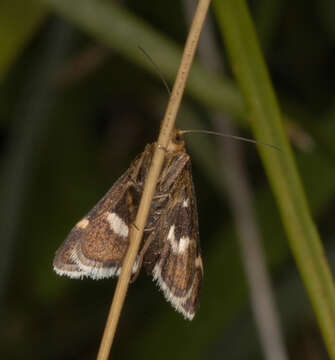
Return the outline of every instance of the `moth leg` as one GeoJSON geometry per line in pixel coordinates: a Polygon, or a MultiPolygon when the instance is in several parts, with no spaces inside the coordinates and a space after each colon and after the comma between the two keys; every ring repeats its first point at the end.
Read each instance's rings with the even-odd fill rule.
{"type": "Polygon", "coordinates": [[[137,278],[139,274],[140,270],[142,266],[143,260],[144,255],[152,242],[154,238],[153,236],[149,236],[146,240],[141,250],[138,255],[138,261],[137,259],[138,264],[137,269],[135,274],[133,274],[130,280],[130,283],[133,283],[137,278]]]}
{"type": "Polygon", "coordinates": [[[155,228],[156,227],[152,227],[148,228],[146,228],[145,227],[144,232],[149,232],[154,230],[155,228]]]}
{"type": "MultiPolygon", "coordinates": [[[[149,228],[144,228],[144,232],[149,232],[154,230],[156,228],[154,227],[147,227],[149,228]]],[[[134,228],[138,231],[139,231],[139,229],[135,223],[134,223],[131,225],[135,227],[134,228]]]]}
{"type": "Polygon", "coordinates": [[[152,198],[155,199],[166,198],[170,198],[171,195],[169,193],[166,193],[162,194],[156,195],[152,198]]]}

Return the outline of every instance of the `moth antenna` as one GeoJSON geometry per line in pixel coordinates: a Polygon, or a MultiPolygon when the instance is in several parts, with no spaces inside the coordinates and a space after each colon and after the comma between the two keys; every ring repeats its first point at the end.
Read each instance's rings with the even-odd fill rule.
{"type": "Polygon", "coordinates": [[[148,61],[152,64],[162,81],[169,95],[171,95],[171,90],[164,76],[157,65],[146,51],[140,46],[138,46],[138,49],[144,54],[148,61]]]}
{"type": "MultiPolygon", "coordinates": [[[[179,130],[180,135],[181,134],[194,133],[201,133],[219,136],[247,142],[259,145],[262,145],[270,147],[279,151],[281,151],[282,150],[278,147],[274,145],[263,142],[250,139],[239,136],[226,134],[213,131],[205,130],[179,130]]],[[[153,66],[161,79],[169,95],[171,95],[171,90],[164,76],[157,65],[153,60],[149,54],[139,45],[138,44],[138,49],[142,52],[147,59],[153,66]]]]}
{"type": "Polygon", "coordinates": [[[239,136],[221,133],[213,131],[205,130],[179,130],[179,133],[183,134],[192,133],[201,133],[219,136],[232,139],[239,140],[255,144],[260,145],[262,145],[270,147],[276,150],[280,151],[282,150],[278,147],[274,145],[259,141],[254,140],[252,139],[246,138],[239,136]]]}

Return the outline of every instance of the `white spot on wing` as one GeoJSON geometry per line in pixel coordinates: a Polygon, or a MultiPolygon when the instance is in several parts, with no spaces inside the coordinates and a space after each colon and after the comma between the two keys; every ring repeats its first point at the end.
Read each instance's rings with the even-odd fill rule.
{"type": "Polygon", "coordinates": [[[180,254],[184,253],[187,248],[188,248],[190,241],[189,237],[182,237],[178,242],[175,237],[175,225],[172,225],[170,228],[167,238],[169,241],[171,245],[172,250],[174,253],[178,253],[180,254]]]}
{"type": "Polygon", "coordinates": [[[178,252],[180,253],[184,253],[187,248],[188,248],[190,241],[189,237],[183,237],[180,239],[178,252]]]}
{"type": "Polygon", "coordinates": [[[172,249],[174,253],[177,253],[178,251],[178,247],[179,247],[175,237],[175,225],[172,225],[170,228],[167,238],[167,240],[169,240],[172,249]]]}
{"type": "Polygon", "coordinates": [[[195,261],[195,265],[200,268],[203,273],[203,265],[201,257],[200,258],[199,254],[195,261]]]}
{"type": "Polygon", "coordinates": [[[88,225],[89,224],[89,220],[87,218],[83,218],[82,220],[77,223],[76,227],[81,229],[85,229],[88,225]]]}
{"type": "Polygon", "coordinates": [[[111,229],[118,235],[123,237],[127,237],[129,232],[129,229],[126,223],[115,213],[107,213],[107,221],[109,222],[110,226],[111,229]]]}
{"type": "Polygon", "coordinates": [[[187,208],[189,205],[189,199],[185,199],[183,202],[182,207],[187,208]]]}
{"type": "Polygon", "coordinates": [[[175,225],[172,225],[170,228],[167,239],[170,240],[175,241],[175,236],[174,232],[175,228],[175,225]]]}

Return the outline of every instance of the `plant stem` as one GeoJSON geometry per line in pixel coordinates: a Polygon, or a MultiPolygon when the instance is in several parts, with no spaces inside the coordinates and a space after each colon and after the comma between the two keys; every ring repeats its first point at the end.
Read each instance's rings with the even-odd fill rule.
{"type": "Polygon", "coordinates": [[[195,14],[186,43],[178,72],[164,117],[162,123],[160,132],[153,158],[144,187],[144,188],[134,226],[132,226],[130,233],[130,244],[122,266],[120,277],[117,284],[102,340],[97,358],[99,360],[106,360],[109,355],[121,311],[129,284],[132,269],[138,250],[141,240],[155,190],[157,181],[163,164],[165,153],[164,148],[167,148],[175,122],[176,117],[180,104],[190,69],[194,56],[201,30],[210,4],[210,0],[199,0],[195,14]]]}
{"type": "Polygon", "coordinates": [[[215,1],[216,13],[224,35],[233,68],[247,104],[251,126],[256,139],[265,141],[280,147],[281,152],[270,152],[258,147],[280,210],[281,216],[291,248],[318,320],[330,357],[335,360],[335,289],[332,277],[317,230],[313,222],[288,140],[283,127],[280,111],[258,43],[255,31],[245,1],[241,0],[227,0],[223,1],[215,1]]]}

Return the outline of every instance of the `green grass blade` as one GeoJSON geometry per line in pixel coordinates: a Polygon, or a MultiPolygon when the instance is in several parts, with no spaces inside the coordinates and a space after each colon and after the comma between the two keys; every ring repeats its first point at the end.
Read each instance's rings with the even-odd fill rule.
{"type": "Polygon", "coordinates": [[[232,0],[222,1],[216,0],[215,4],[216,14],[224,36],[233,68],[247,104],[250,122],[256,139],[273,144],[281,148],[282,152],[273,152],[268,149],[259,147],[260,153],[278,204],[283,222],[292,250],[315,312],[330,355],[335,360],[335,290],[332,278],[317,231],[311,217],[307,203],[289,143],[283,127],[279,108],[266,68],[256,37],[255,31],[246,6],[244,0],[232,0]]]}
{"type": "MultiPolygon", "coordinates": [[[[182,52],[182,48],[134,14],[110,1],[80,0],[41,0],[57,13],[76,25],[129,60],[153,73],[157,77],[156,71],[138,48],[139,45],[146,50],[158,65],[165,77],[172,83],[176,75],[182,52]]],[[[241,96],[235,84],[212,72],[195,62],[192,67],[186,90],[190,94],[196,99],[211,107],[228,111],[240,119],[245,116],[245,110],[241,96]],[[204,86],[204,84],[211,84],[211,86],[204,86]]]]}

